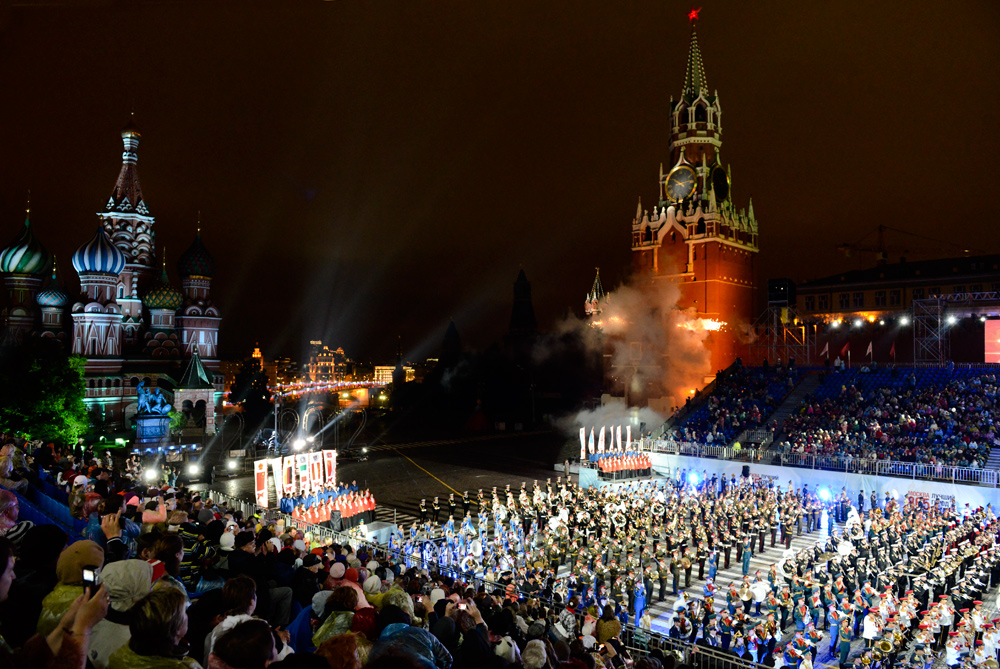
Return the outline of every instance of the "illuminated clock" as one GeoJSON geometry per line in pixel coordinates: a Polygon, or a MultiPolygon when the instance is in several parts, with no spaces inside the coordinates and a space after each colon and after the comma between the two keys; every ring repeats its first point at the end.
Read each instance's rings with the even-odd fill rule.
{"type": "Polygon", "coordinates": [[[694,191],[696,184],[697,175],[694,169],[687,165],[681,165],[673,169],[669,174],[665,183],[665,193],[667,197],[675,202],[679,202],[689,197],[694,191]]]}
{"type": "Polygon", "coordinates": [[[711,180],[716,199],[719,203],[724,201],[729,197],[730,185],[729,178],[724,168],[720,165],[716,165],[711,172],[711,180]]]}

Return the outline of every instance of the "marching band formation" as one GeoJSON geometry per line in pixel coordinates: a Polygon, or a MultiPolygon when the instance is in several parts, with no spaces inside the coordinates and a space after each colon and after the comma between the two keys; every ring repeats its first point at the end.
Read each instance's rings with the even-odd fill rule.
{"type": "Polygon", "coordinates": [[[982,597],[1000,578],[997,522],[990,507],[966,511],[886,500],[863,514],[848,502],[847,490],[828,503],[806,489],[778,488],[771,481],[701,477],[699,486],[683,471],[672,478],[583,490],[561,479],[517,491],[494,489],[489,499],[479,490],[474,521],[470,495],[449,495],[447,520],[439,526],[442,508],[439,498],[420,506],[420,521],[390,537],[390,549],[399,552],[410,566],[427,563],[538,595],[548,583],[565,599],[577,594],[584,602],[611,606],[648,629],[650,603],[677,595],[669,634],[766,664],[808,669],[824,644],[844,668],[928,667],[942,652],[949,666],[994,664],[1000,645],[1000,619],[991,622],[982,612],[982,597]],[[792,536],[820,530],[825,512],[831,529],[836,521],[844,525],[798,553],[789,550],[792,536]],[[743,576],[723,594],[714,587],[718,569],[729,569],[733,557],[743,576]],[[769,573],[750,572],[752,555],[775,554],[769,573]],[[858,657],[851,657],[851,640],[863,638],[867,647],[858,657]],[[695,593],[692,580],[705,581],[695,593]],[[461,504],[461,523],[455,519],[461,504]]]}

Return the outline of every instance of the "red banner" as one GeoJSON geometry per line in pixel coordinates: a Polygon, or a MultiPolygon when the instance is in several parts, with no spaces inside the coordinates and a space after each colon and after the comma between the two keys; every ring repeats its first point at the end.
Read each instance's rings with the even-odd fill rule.
{"type": "Polygon", "coordinates": [[[337,454],[335,450],[325,450],[323,453],[325,468],[325,478],[327,485],[336,486],[336,458],[337,454]]]}

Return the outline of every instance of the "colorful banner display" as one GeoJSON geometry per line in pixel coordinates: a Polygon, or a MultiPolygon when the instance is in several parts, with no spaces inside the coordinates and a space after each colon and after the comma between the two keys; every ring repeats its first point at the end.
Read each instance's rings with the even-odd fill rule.
{"type": "Polygon", "coordinates": [[[309,491],[309,486],[310,478],[308,454],[300,454],[302,453],[296,455],[297,469],[299,481],[299,491],[306,495],[309,491]]]}
{"type": "Polygon", "coordinates": [[[322,453],[318,452],[312,452],[308,454],[309,458],[310,486],[313,491],[320,489],[325,483],[324,469],[322,453]]]}
{"type": "Polygon", "coordinates": [[[325,478],[328,485],[336,485],[336,460],[337,454],[335,450],[324,450],[323,453],[325,468],[325,478]]]}
{"type": "Polygon", "coordinates": [[[283,496],[289,496],[294,492],[295,472],[295,460],[294,456],[286,456],[283,460],[283,472],[281,480],[281,491],[283,496]]]}
{"type": "Polygon", "coordinates": [[[581,427],[580,432],[581,449],[581,453],[580,460],[587,460],[586,445],[586,428],[581,427]]]}
{"type": "Polygon", "coordinates": [[[326,485],[336,486],[336,450],[325,450],[314,452],[297,454],[279,458],[261,460],[254,462],[255,495],[258,505],[267,507],[269,476],[273,476],[277,496],[293,496],[298,493],[308,494],[326,485]]]}
{"type": "Polygon", "coordinates": [[[267,481],[267,460],[259,460],[254,463],[255,467],[255,497],[257,505],[265,508],[268,506],[267,481]]]}

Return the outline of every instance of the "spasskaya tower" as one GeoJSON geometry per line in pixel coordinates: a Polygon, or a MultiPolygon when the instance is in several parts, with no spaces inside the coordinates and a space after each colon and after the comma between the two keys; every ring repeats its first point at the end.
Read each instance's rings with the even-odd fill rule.
{"type": "MultiPolygon", "coordinates": [[[[644,210],[640,200],[632,225],[633,266],[638,284],[654,285],[665,282],[675,282],[681,292],[677,308],[692,310],[710,332],[705,344],[712,352],[712,371],[726,368],[737,357],[741,331],[745,332],[755,318],[756,268],[758,249],[758,227],[750,200],[746,209],[737,209],[732,197],[730,168],[722,158],[722,110],[718,92],[709,89],[696,29],[692,27],[684,84],[679,100],[671,98],[669,113],[670,130],[669,159],[666,170],[661,163],[658,184],[658,203],[650,210],[644,210]]],[[[691,20],[697,20],[697,11],[692,11],[691,20]]]]}

